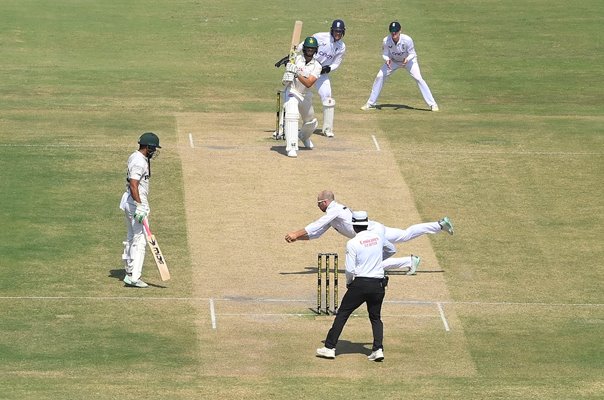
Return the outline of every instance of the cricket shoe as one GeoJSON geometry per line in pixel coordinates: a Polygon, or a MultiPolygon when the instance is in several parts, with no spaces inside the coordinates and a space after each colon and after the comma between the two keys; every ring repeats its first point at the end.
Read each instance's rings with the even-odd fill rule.
{"type": "Polygon", "coordinates": [[[336,357],[335,353],[335,349],[336,348],[332,349],[325,347],[324,347],[316,350],[316,356],[319,357],[329,359],[335,359],[336,357]]]}
{"type": "Polygon", "coordinates": [[[439,108],[437,104],[433,104],[435,105],[430,106],[432,112],[438,112],[439,110],[439,108]]]}
{"type": "Polygon", "coordinates": [[[285,137],[283,133],[280,133],[276,131],[277,132],[274,132],[272,136],[274,140],[283,140],[285,137]]]}
{"type": "Polygon", "coordinates": [[[361,110],[365,111],[372,110],[374,110],[378,108],[373,104],[367,103],[361,107],[361,110]]]}
{"type": "Polygon", "coordinates": [[[313,149],[314,147],[314,145],[310,138],[302,140],[303,144],[304,144],[305,148],[309,149],[313,149]]]}
{"type": "Polygon", "coordinates": [[[289,157],[296,158],[297,156],[297,151],[295,150],[291,150],[287,152],[287,156],[289,157]]]}
{"type": "Polygon", "coordinates": [[[438,221],[438,222],[441,227],[441,229],[452,235],[454,234],[454,230],[453,225],[449,218],[445,216],[445,217],[438,221]]]}
{"type": "Polygon", "coordinates": [[[411,266],[406,274],[407,275],[415,275],[418,267],[419,267],[421,260],[422,259],[418,256],[411,255],[411,266]]]}
{"type": "Polygon", "coordinates": [[[141,280],[133,281],[132,280],[130,275],[126,275],[123,281],[126,285],[141,288],[146,288],[149,286],[145,282],[141,280]]]}
{"type": "Polygon", "coordinates": [[[369,361],[381,362],[384,358],[383,350],[381,349],[377,349],[379,350],[374,351],[367,357],[369,361]]]}
{"type": "Polygon", "coordinates": [[[323,133],[324,135],[329,138],[333,138],[334,136],[334,134],[332,130],[330,129],[332,128],[328,128],[323,131],[323,133]]]}

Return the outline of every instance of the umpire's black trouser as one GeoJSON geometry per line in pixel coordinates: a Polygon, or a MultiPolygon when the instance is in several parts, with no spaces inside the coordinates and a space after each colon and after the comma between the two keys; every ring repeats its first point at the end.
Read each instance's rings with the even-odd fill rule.
{"type": "Polygon", "coordinates": [[[326,348],[335,348],[341,333],[350,315],[366,301],[373,334],[373,344],[372,351],[379,349],[383,349],[383,324],[381,320],[381,309],[385,294],[385,290],[382,278],[372,278],[356,277],[348,287],[347,291],[342,299],[341,303],[332,326],[327,335],[325,343],[326,348]]]}

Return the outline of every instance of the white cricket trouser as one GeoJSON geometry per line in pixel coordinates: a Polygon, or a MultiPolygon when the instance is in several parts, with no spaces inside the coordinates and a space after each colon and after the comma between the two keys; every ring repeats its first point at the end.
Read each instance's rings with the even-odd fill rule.
{"type": "Polygon", "coordinates": [[[428,223],[424,223],[416,224],[412,225],[405,229],[393,228],[389,227],[385,227],[385,237],[389,242],[394,243],[400,243],[408,241],[413,239],[424,234],[434,234],[439,233],[443,230],[438,222],[430,222],[428,223]]]}
{"type": "Polygon", "coordinates": [[[141,278],[145,255],[146,245],[146,237],[143,224],[137,222],[134,218],[134,213],[136,209],[136,204],[129,202],[124,203],[125,222],[127,229],[127,233],[126,242],[124,242],[125,250],[125,269],[127,273],[132,275],[131,279],[133,282],[137,281],[141,278]]]}
{"type": "Polygon", "coordinates": [[[284,94],[285,98],[284,109],[284,132],[286,143],[286,151],[294,150],[298,151],[298,123],[301,116],[304,123],[312,121],[314,118],[314,111],[312,103],[312,94],[307,91],[302,101],[295,95],[291,93],[290,94],[289,85],[284,94]]]}
{"type": "Polygon", "coordinates": [[[321,99],[321,102],[324,103],[326,99],[330,98],[332,97],[331,82],[330,84],[329,74],[321,74],[317,80],[314,85],[317,89],[317,91],[321,99]]]}
{"type": "Polygon", "coordinates": [[[407,269],[411,268],[412,264],[412,258],[410,255],[405,257],[400,257],[384,259],[382,263],[384,270],[388,270],[403,269],[403,268],[407,269]]]}
{"type": "MultiPolygon", "coordinates": [[[[404,67],[416,82],[425,102],[429,106],[437,105],[428,86],[424,79],[422,77],[417,59],[413,59],[404,67]]],[[[402,64],[393,62],[389,70],[385,62],[380,69],[374,81],[370,97],[367,102],[372,105],[376,104],[384,84],[388,77],[398,69],[402,67],[402,64]]]]}

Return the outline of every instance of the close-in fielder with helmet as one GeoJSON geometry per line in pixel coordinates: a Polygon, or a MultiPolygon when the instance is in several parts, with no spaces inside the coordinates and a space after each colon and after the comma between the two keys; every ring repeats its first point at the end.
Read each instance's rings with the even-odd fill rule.
{"type": "MultiPolygon", "coordinates": [[[[334,123],[335,101],[332,95],[330,76],[341,64],[345,55],[346,47],[343,38],[346,30],[344,21],[337,19],[332,22],[330,32],[320,32],[313,35],[317,40],[319,46],[315,58],[322,66],[321,73],[315,85],[323,106],[323,122],[322,131],[325,136],[330,137],[334,137],[334,123]]],[[[308,91],[306,95],[310,97],[310,102],[312,105],[312,92],[308,91]]]]}
{"type": "Polygon", "coordinates": [[[157,149],[161,148],[158,136],[150,131],[141,135],[138,142],[140,148],[129,156],[127,164],[126,189],[121,199],[120,208],[125,212],[125,221],[127,228],[127,236],[122,257],[124,261],[126,274],[123,281],[129,286],[144,288],[149,286],[141,279],[147,241],[143,224],[144,219],[149,215],[150,209],[148,200],[149,188],[149,181],[151,174],[150,162],[158,153],[157,149]]]}
{"type": "Polygon", "coordinates": [[[401,33],[401,26],[399,22],[395,21],[389,24],[389,29],[390,35],[383,38],[383,50],[382,57],[385,62],[378,72],[373,84],[372,90],[370,96],[365,105],[360,108],[364,111],[375,109],[378,98],[385,82],[390,75],[400,68],[405,68],[411,76],[416,82],[424,100],[429,107],[431,111],[439,111],[439,108],[427,84],[421,74],[418,60],[413,41],[411,37],[401,33]]]}
{"type": "Polygon", "coordinates": [[[312,106],[312,98],[309,99],[304,96],[308,88],[312,87],[320,76],[321,70],[321,65],[314,57],[317,51],[318,45],[317,40],[311,36],[306,38],[303,44],[302,53],[297,55],[294,62],[286,64],[286,71],[283,76],[282,82],[286,87],[284,94],[284,132],[286,143],[286,152],[289,157],[297,157],[298,145],[298,140],[301,140],[306,148],[311,149],[314,147],[310,137],[318,125],[312,106]],[[302,120],[302,126],[298,132],[298,122],[301,116],[302,120]]]}

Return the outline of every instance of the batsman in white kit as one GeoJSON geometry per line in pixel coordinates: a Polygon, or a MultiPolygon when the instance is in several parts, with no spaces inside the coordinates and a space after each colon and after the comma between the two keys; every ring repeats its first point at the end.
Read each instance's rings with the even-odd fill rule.
{"type": "Polygon", "coordinates": [[[312,36],[306,38],[303,44],[302,53],[295,56],[294,63],[288,62],[286,66],[286,70],[281,81],[286,87],[284,94],[284,132],[286,143],[286,152],[289,157],[297,157],[298,148],[298,141],[301,140],[306,148],[311,150],[314,146],[310,138],[318,124],[312,106],[312,98],[305,97],[305,93],[317,80],[321,72],[321,64],[314,59],[318,46],[317,40],[312,36]],[[302,117],[302,127],[298,131],[298,120],[302,117]]]}
{"type": "Polygon", "coordinates": [[[395,21],[389,24],[389,29],[390,35],[384,38],[382,47],[383,49],[382,57],[385,62],[378,72],[373,84],[372,90],[370,96],[365,105],[360,108],[364,111],[375,109],[378,98],[385,82],[390,75],[400,68],[405,68],[410,75],[416,82],[424,100],[429,107],[431,111],[439,111],[439,108],[427,84],[421,74],[418,60],[413,40],[410,36],[401,33],[401,26],[399,22],[395,21]]]}
{"type": "Polygon", "coordinates": [[[139,137],[139,149],[130,155],[127,165],[126,189],[121,199],[120,208],[125,212],[125,221],[127,228],[127,237],[124,246],[122,258],[124,262],[126,275],[123,281],[127,285],[142,288],[149,286],[141,280],[147,241],[143,223],[149,214],[150,210],[148,199],[149,189],[149,181],[151,174],[150,162],[158,153],[157,149],[161,148],[158,136],[151,132],[146,132],[139,137]]]}

